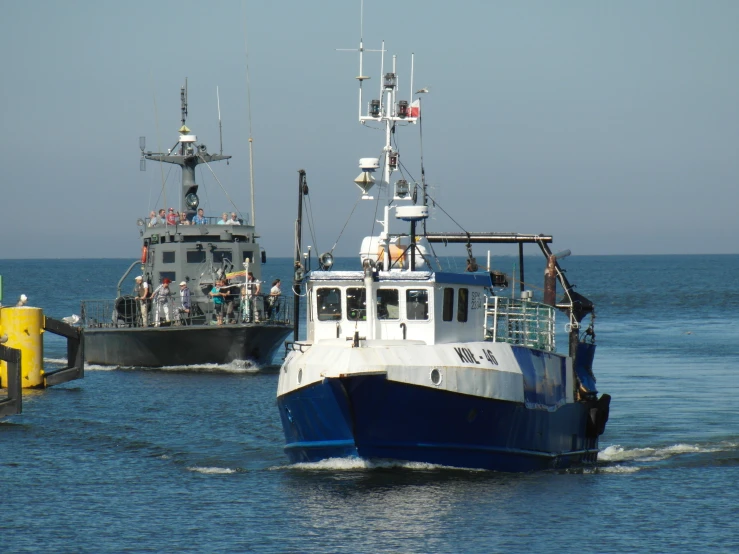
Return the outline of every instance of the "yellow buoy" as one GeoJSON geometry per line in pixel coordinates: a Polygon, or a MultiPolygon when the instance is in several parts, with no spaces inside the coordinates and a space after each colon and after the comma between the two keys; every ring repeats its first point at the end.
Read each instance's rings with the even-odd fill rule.
{"type": "MultiPolygon", "coordinates": [[[[0,309],[0,336],[7,335],[7,340],[4,344],[9,347],[21,350],[21,379],[23,388],[39,387],[44,386],[43,355],[43,342],[42,335],[44,331],[44,316],[41,308],[25,307],[8,307],[0,309]]],[[[0,364],[0,379],[3,384],[7,383],[7,363],[3,361],[0,364]]]]}

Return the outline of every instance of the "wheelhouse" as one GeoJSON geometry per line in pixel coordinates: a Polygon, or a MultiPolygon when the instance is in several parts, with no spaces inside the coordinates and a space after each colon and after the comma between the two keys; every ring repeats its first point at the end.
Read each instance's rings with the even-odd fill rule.
{"type": "Polygon", "coordinates": [[[308,287],[308,342],[332,339],[348,339],[359,333],[359,337],[383,340],[419,340],[428,344],[474,340],[480,340],[485,319],[485,296],[491,285],[489,276],[482,274],[464,275],[445,273],[389,271],[379,273],[368,286],[362,272],[312,272],[308,287]],[[372,298],[373,305],[368,306],[368,296],[372,298]]]}

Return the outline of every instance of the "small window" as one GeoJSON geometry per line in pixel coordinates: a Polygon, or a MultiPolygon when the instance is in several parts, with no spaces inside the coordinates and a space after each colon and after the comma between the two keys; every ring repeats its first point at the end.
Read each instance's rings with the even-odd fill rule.
{"type": "Polygon", "coordinates": [[[410,289],[406,291],[406,316],[408,320],[428,320],[428,292],[424,289],[410,289]]]}
{"type": "Polygon", "coordinates": [[[458,291],[458,293],[457,321],[462,322],[466,322],[468,318],[468,288],[460,288],[458,291]]]}
{"type": "Polygon", "coordinates": [[[159,272],[159,282],[161,283],[165,278],[169,279],[172,284],[176,281],[175,277],[176,273],[173,271],[161,271],[163,272],[159,272]]]}
{"type": "Polygon", "coordinates": [[[399,293],[397,289],[379,289],[377,292],[377,317],[381,320],[399,320],[399,293]]]}
{"type": "Polygon", "coordinates": [[[347,315],[347,319],[351,321],[366,321],[366,288],[348,288],[346,292],[347,315]]]}
{"type": "Polygon", "coordinates": [[[186,254],[186,259],[187,263],[201,263],[205,262],[206,258],[204,250],[188,250],[186,254]]]}
{"type": "Polygon", "coordinates": [[[454,288],[444,288],[443,293],[443,321],[452,321],[453,317],[454,288]]]}
{"type": "Polygon", "coordinates": [[[213,263],[220,263],[226,260],[230,261],[231,257],[231,250],[214,250],[212,254],[213,259],[213,263]]]}
{"type": "Polygon", "coordinates": [[[251,264],[253,261],[253,251],[244,251],[243,254],[243,258],[242,262],[244,262],[248,260],[251,264]]]}
{"type": "Polygon", "coordinates": [[[175,252],[173,251],[163,251],[162,254],[162,263],[174,263],[175,261],[175,252]]]}
{"type": "Polygon", "coordinates": [[[317,290],[317,305],[318,321],[325,321],[340,320],[342,315],[341,308],[341,291],[337,288],[321,288],[317,290]]]}

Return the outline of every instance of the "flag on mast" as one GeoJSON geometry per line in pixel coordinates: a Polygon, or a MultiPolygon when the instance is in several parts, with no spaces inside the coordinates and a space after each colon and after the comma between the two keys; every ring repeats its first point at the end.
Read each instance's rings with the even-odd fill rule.
{"type": "Polygon", "coordinates": [[[409,117],[414,118],[416,118],[420,116],[420,99],[417,99],[411,103],[409,113],[409,117]]]}

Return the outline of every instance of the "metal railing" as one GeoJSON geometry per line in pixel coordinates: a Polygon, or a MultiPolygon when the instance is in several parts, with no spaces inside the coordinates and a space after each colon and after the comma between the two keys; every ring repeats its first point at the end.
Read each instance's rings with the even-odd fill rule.
{"type": "MultiPolygon", "coordinates": [[[[178,225],[198,225],[192,222],[192,219],[187,220],[187,223],[182,223],[178,218],[176,223],[167,223],[166,221],[162,221],[156,218],[154,224],[149,216],[145,218],[143,218],[145,227],[150,228],[154,228],[159,227],[163,228],[170,227],[174,227],[178,225]]],[[[205,216],[206,221],[205,225],[249,225],[248,217],[242,218],[238,218],[238,223],[218,223],[222,220],[221,216],[205,216]]]]}
{"type": "Polygon", "coordinates": [[[555,310],[552,306],[524,299],[513,299],[501,297],[485,297],[484,339],[494,342],[510,343],[552,352],[555,351],[555,310]]]}
{"type": "MultiPolygon", "coordinates": [[[[133,328],[144,327],[144,313],[142,303],[132,296],[122,296],[113,300],[82,300],[80,306],[80,326],[84,328],[133,328]]],[[[260,295],[243,302],[236,300],[227,302],[223,309],[223,321],[227,323],[279,324],[291,325],[293,318],[293,296],[278,296],[271,300],[269,295],[260,295]]],[[[146,326],[215,325],[217,318],[213,302],[204,303],[193,300],[190,312],[186,313],[177,299],[173,298],[163,303],[152,301],[147,304],[146,326]]]]}

